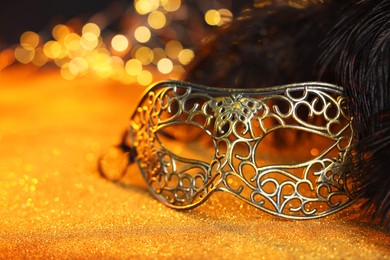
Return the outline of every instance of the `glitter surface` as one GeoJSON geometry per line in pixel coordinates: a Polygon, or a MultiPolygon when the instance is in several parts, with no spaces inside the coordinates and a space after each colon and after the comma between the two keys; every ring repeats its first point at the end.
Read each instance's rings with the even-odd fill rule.
{"type": "Polygon", "coordinates": [[[118,186],[99,177],[96,167],[97,159],[113,144],[117,143],[123,130],[127,125],[130,111],[143,89],[135,85],[123,86],[113,82],[97,80],[91,77],[81,78],[70,82],[63,79],[56,72],[44,71],[32,73],[25,69],[14,68],[1,72],[0,82],[0,258],[143,258],[147,257],[170,258],[268,258],[295,258],[378,259],[390,258],[390,236],[369,223],[355,220],[360,208],[355,207],[332,216],[316,220],[300,221],[286,220],[268,215],[249,206],[228,194],[216,193],[204,204],[195,209],[187,211],[172,210],[158,203],[149,193],[136,167],[129,169],[135,180],[130,186],[118,186]]]}

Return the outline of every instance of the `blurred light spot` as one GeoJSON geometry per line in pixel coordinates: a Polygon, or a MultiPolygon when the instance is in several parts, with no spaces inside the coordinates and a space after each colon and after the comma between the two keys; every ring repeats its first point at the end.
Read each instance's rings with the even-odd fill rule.
{"type": "Polygon", "coordinates": [[[22,47],[28,50],[32,50],[36,48],[38,46],[40,39],[39,35],[34,32],[30,31],[27,31],[22,34],[20,38],[20,43],[22,47]]]}
{"type": "Polygon", "coordinates": [[[132,76],[136,76],[140,74],[142,70],[142,65],[140,61],[136,59],[131,59],[127,61],[125,65],[125,69],[126,73],[132,76]]]}
{"type": "Polygon", "coordinates": [[[134,3],[135,8],[138,13],[142,15],[146,14],[155,10],[159,7],[159,0],[136,0],[134,3]]]}
{"type": "Polygon", "coordinates": [[[154,54],[153,62],[152,60],[153,64],[157,64],[160,59],[161,61],[161,59],[166,57],[166,53],[165,53],[164,49],[160,48],[155,48],[152,50],[154,54]]]}
{"type": "Polygon", "coordinates": [[[98,46],[99,42],[99,38],[94,34],[90,32],[86,32],[88,33],[83,34],[80,40],[80,43],[82,47],[86,50],[92,50],[96,48],[98,46]]]}
{"type": "Polygon", "coordinates": [[[150,64],[153,60],[154,56],[153,52],[150,48],[143,46],[139,48],[138,48],[135,53],[135,58],[141,62],[143,64],[141,65],[146,65],[150,64]]]}
{"type": "Polygon", "coordinates": [[[65,47],[70,51],[78,51],[81,47],[80,41],[80,37],[78,34],[74,33],[69,33],[71,34],[66,35],[64,41],[65,47]]]}
{"type": "Polygon", "coordinates": [[[233,15],[230,10],[226,9],[219,9],[218,11],[220,15],[220,20],[218,24],[216,25],[220,26],[224,26],[223,25],[231,23],[232,19],[233,19],[233,15]]]}
{"type": "Polygon", "coordinates": [[[70,33],[70,29],[66,26],[62,24],[58,24],[60,25],[56,25],[52,30],[52,34],[55,40],[56,39],[58,41],[62,41],[64,39],[66,35],[70,33]]]}
{"type": "Polygon", "coordinates": [[[166,53],[169,58],[173,59],[177,58],[180,52],[183,48],[182,44],[179,41],[173,40],[171,41],[170,41],[166,44],[165,49],[166,53]]]}
{"type": "Polygon", "coordinates": [[[124,52],[129,46],[129,42],[127,38],[123,35],[119,34],[112,38],[111,44],[113,49],[118,52],[124,52]]]}
{"type": "Polygon", "coordinates": [[[162,6],[166,11],[171,12],[177,11],[180,8],[181,4],[181,0],[160,0],[162,6]]]}
{"type": "Polygon", "coordinates": [[[92,60],[88,62],[91,64],[91,67],[96,76],[100,78],[105,79],[110,77],[112,72],[111,61],[111,59],[109,54],[106,49],[102,49],[93,53],[92,58],[92,60]]]}
{"type": "Polygon", "coordinates": [[[173,64],[171,60],[167,58],[164,58],[159,61],[158,60],[157,66],[158,70],[163,74],[167,74],[171,72],[173,68],[173,64]]]}
{"type": "Polygon", "coordinates": [[[195,55],[193,51],[190,49],[184,49],[182,50],[181,50],[178,56],[178,58],[181,64],[186,65],[190,63],[193,59],[195,55]]]}
{"type": "Polygon", "coordinates": [[[17,60],[21,63],[26,64],[32,61],[35,55],[35,50],[33,49],[29,49],[31,50],[26,49],[21,46],[18,46],[15,50],[15,56],[16,60],[17,60]]]}
{"type": "Polygon", "coordinates": [[[310,152],[312,156],[317,156],[319,154],[319,150],[316,148],[312,148],[310,152]]]}
{"type": "Polygon", "coordinates": [[[155,11],[151,13],[150,13],[148,17],[148,24],[154,29],[160,29],[164,27],[166,23],[166,16],[160,11],[155,11]]]}
{"type": "Polygon", "coordinates": [[[137,82],[141,85],[146,86],[150,84],[153,80],[153,78],[152,73],[146,70],[142,70],[137,76],[137,82]]]}
{"type": "Polygon", "coordinates": [[[149,29],[147,27],[143,26],[140,26],[135,30],[134,35],[135,38],[138,42],[143,43],[147,42],[149,41],[151,37],[151,33],[149,29]]]}
{"type": "Polygon", "coordinates": [[[100,32],[101,32],[99,27],[94,23],[88,23],[84,25],[82,29],[82,33],[83,35],[89,32],[95,35],[96,37],[96,38],[100,36],[100,32]]]}
{"type": "Polygon", "coordinates": [[[94,33],[90,32],[86,32],[82,34],[82,38],[87,41],[92,42],[96,41],[97,39],[98,41],[98,35],[97,37],[94,33]]]}
{"type": "Polygon", "coordinates": [[[215,26],[219,24],[221,19],[220,13],[217,10],[211,9],[207,11],[205,15],[205,19],[206,23],[212,26],[215,26]]]}
{"type": "Polygon", "coordinates": [[[43,66],[44,65],[47,63],[48,59],[44,53],[43,48],[38,48],[36,49],[35,50],[35,55],[33,60],[32,61],[33,64],[39,67],[43,66]]]}
{"type": "Polygon", "coordinates": [[[44,49],[43,50],[45,55],[49,58],[54,59],[58,58],[61,54],[62,52],[62,45],[55,41],[49,41],[44,45],[44,49]]]}

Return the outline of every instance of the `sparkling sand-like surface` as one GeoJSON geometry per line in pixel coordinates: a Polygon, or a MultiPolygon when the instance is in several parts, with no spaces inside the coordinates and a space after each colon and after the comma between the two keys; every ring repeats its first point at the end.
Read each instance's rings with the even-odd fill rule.
{"type": "Polygon", "coordinates": [[[69,81],[62,79],[56,71],[45,70],[33,72],[29,69],[13,68],[1,72],[0,77],[0,259],[39,258],[121,258],[187,258],[200,259],[207,258],[326,259],[385,259],[390,257],[390,236],[373,225],[353,218],[360,210],[355,207],[325,218],[305,221],[284,220],[257,210],[228,194],[213,194],[208,201],[195,209],[187,211],[176,211],[162,205],[151,196],[141,179],[136,167],[129,170],[134,176],[134,183],[127,187],[119,186],[99,177],[96,167],[97,159],[113,144],[118,143],[120,136],[127,124],[130,112],[144,88],[136,85],[123,85],[111,81],[97,80],[91,76],[69,81]]]}

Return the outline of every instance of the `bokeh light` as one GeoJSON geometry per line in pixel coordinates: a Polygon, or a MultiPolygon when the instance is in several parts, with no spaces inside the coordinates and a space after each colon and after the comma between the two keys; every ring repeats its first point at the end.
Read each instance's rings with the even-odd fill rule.
{"type": "Polygon", "coordinates": [[[40,40],[39,35],[34,32],[30,31],[27,31],[22,34],[20,38],[20,45],[27,50],[31,50],[35,49],[38,45],[40,40]]]}
{"type": "Polygon", "coordinates": [[[50,41],[46,43],[45,43],[43,51],[46,56],[51,59],[55,59],[59,57],[61,57],[60,56],[62,52],[62,48],[61,44],[55,41],[50,41]]]}
{"type": "Polygon", "coordinates": [[[159,62],[158,60],[157,66],[158,70],[163,74],[167,74],[171,72],[173,68],[173,64],[171,60],[167,58],[162,58],[159,62]]]}
{"type": "Polygon", "coordinates": [[[51,63],[59,67],[61,75],[66,79],[70,80],[90,74],[94,75],[99,79],[113,79],[125,84],[137,83],[144,86],[151,83],[154,77],[162,74],[170,78],[178,78],[185,73],[186,67],[195,57],[194,49],[201,45],[201,39],[215,26],[226,26],[232,21],[233,15],[229,8],[231,1],[223,1],[217,5],[220,9],[212,9],[210,5],[206,11],[203,7],[194,12],[192,10],[196,6],[180,0],[135,0],[131,7],[123,10],[118,22],[114,22],[112,14],[103,12],[96,14],[86,21],[81,18],[75,18],[68,22],[55,25],[51,30],[51,39],[49,34],[26,31],[20,37],[20,44],[12,48],[0,51],[0,71],[9,66],[16,60],[23,64],[31,64],[38,67],[51,63]],[[207,23],[200,22],[193,28],[189,26],[188,21],[202,21],[203,18],[207,23]],[[113,30],[113,26],[119,26],[118,31],[113,30]],[[197,17],[192,19],[193,14],[197,17]]]}
{"type": "Polygon", "coordinates": [[[169,12],[174,12],[178,10],[181,6],[181,0],[160,0],[162,6],[164,10],[168,11],[169,12]]]}
{"type": "Polygon", "coordinates": [[[52,34],[55,40],[60,41],[64,39],[66,35],[67,35],[71,32],[69,28],[65,25],[61,24],[59,24],[55,26],[54,27],[52,30],[52,34]]]}
{"type": "Polygon", "coordinates": [[[135,59],[131,59],[127,61],[125,65],[125,69],[126,73],[130,75],[131,76],[136,76],[140,74],[142,70],[142,64],[139,60],[135,59]]]}
{"type": "Polygon", "coordinates": [[[129,42],[126,36],[120,34],[113,36],[111,43],[113,49],[118,52],[122,52],[126,51],[129,46],[129,42]]]}
{"type": "Polygon", "coordinates": [[[220,14],[217,10],[213,9],[209,10],[208,10],[205,15],[205,19],[206,23],[212,26],[215,26],[219,24],[221,20],[221,18],[220,14]]]}
{"type": "Polygon", "coordinates": [[[221,26],[228,24],[230,24],[233,18],[233,15],[231,11],[227,9],[219,9],[218,12],[220,15],[220,19],[218,24],[216,25],[221,26]]]}
{"type": "Polygon", "coordinates": [[[151,72],[146,70],[142,70],[137,76],[137,82],[141,85],[146,86],[152,83],[153,80],[153,76],[151,72]]]}
{"type": "Polygon", "coordinates": [[[137,12],[142,15],[146,14],[155,10],[159,7],[159,0],[135,0],[134,5],[137,12]]]}
{"type": "Polygon", "coordinates": [[[149,41],[151,37],[151,33],[149,29],[145,26],[140,26],[135,30],[134,35],[135,39],[139,42],[141,43],[145,43],[149,41]]]}
{"type": "Polygon", "coordinates": [[[15,50],[15,58],[21,63],[26,64],[32,61],[35,55],[35,50],[33,49],[26,49],[21,46],[18,46],[15,50]]]}
{"type": "Polygon", "coordinates": [[[140,46],[135,52],[135,59],[139,60],[140,61],[142,65],[147,65],[151,63],[153,61],[154,55],[153,51],[149,48],[145,46],[140,46]]]}
{"type": "Polygon", "coordinates": [[[172,59],[173,59],[177,58],[180,52],[183,48],[182,44],[179,41],[175,40],[171,40],[173,41],[169,41],[165,46],[165,51],[168,57],[172,59]]]}
{"type": "Polygon", "coordinates": [[[148,24],[149,24],[151,28],[155,29],[159,29],[163,28],[166,24],[166,17],[164,13],[160,11],[155,11],[151,13],[150,13],[148,17],[148,24]]]}
{"type": "Polygon", "coordinates": [[[181,50],[178,56],[178,58],[181,64],[186,65],[187,65],[192,61],[195,56],[194,51],[193,51],[190,49],[185,49],[181,50]]]}
{"type": "Polygon", "coordinates": [[[88,23],[84,25],[82,29],[82,33],[83,35],[87,33],[91,33],[97,37],[95,38],[99,37],[101,32],[99,26],[94,23],[88,23]]]}

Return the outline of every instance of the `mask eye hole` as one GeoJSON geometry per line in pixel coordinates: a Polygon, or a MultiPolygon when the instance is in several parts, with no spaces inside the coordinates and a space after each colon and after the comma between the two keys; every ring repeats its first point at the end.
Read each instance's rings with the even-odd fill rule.
{"type": "Polygon", "coordinates": [[[339,152],[336,145],[332,148],[336,141],[321,135],[296,129],[285,128],[272,131],[263,138],[256,149],[256,161],[259,166],[295,164],[303,163],[319,157],[323,155],[327,157],[337,157],[339,152]]]}
{"type": "Polygon", "coordinates": [[[174,125],[167,126],[162,128],[156,132],[156,136],[158,140],[159,144],[172,153],[183,158],[188,158],[192,160],[196,160],[205,162],[209,162],[212,160],[215,149],[211,138],[204,130],[199,127],[195,125],[174,124],[174,125]]]}

